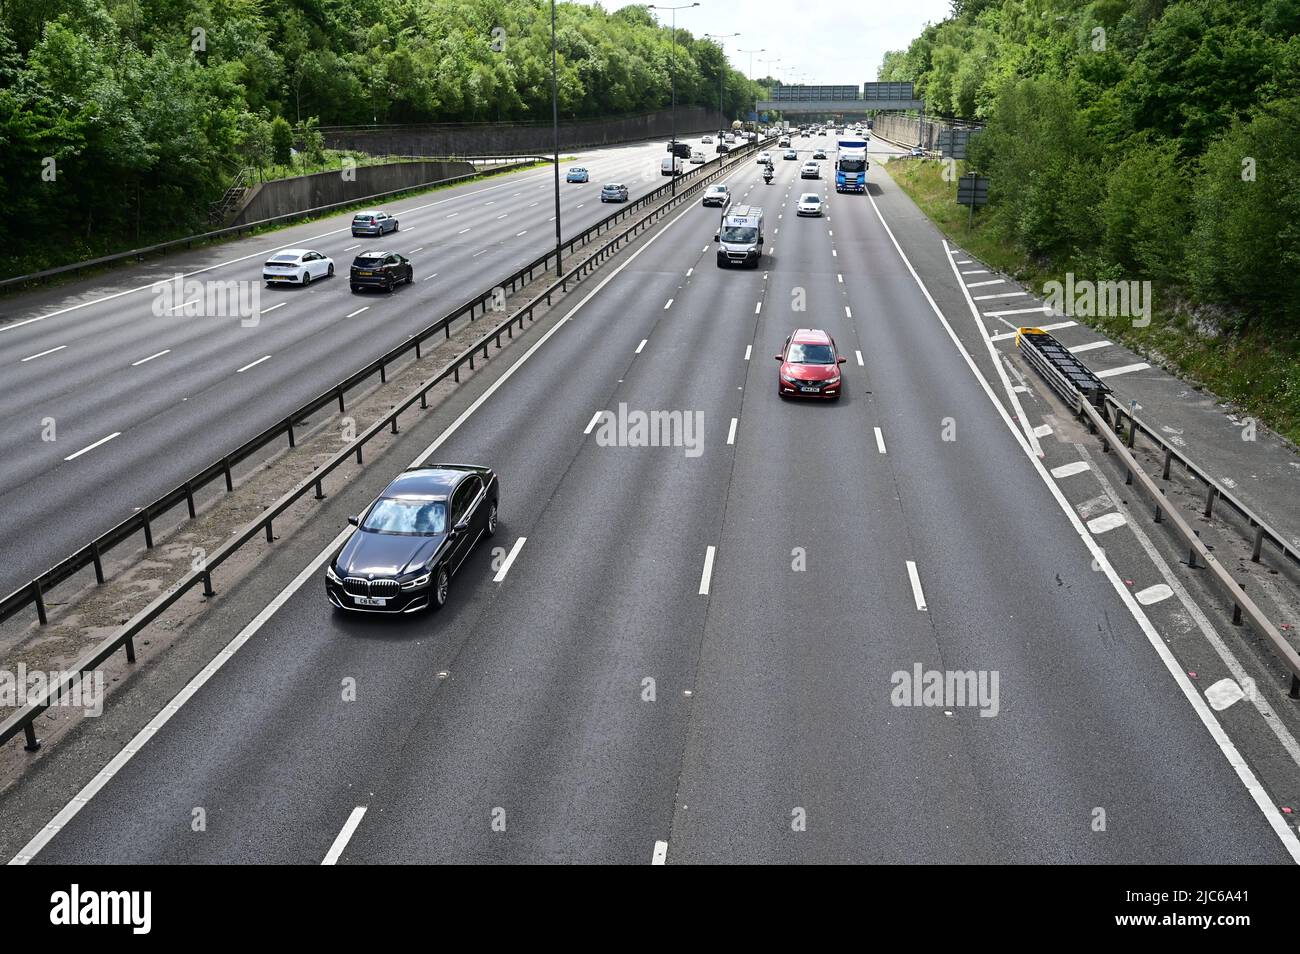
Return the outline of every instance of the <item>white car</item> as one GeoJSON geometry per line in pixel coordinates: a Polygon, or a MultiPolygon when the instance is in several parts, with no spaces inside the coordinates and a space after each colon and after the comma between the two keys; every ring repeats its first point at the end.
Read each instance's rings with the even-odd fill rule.
{"type": "Polygon", "coordinates": [[[821,216],[823,213],[823,204],[819,193],[807,192],[800,195],[797,205],[797,215],[802,216],[806,215],[815,216],[821,216]]]}
{"type": "Polygon", "coordinates": [[[709,187],[706,191],[702,200],[702,204],[706,206],[713,205],[721,206],[725,208],[730,202],[730,193],[727,185],[723,184],[716,184],[709,187]]]}
{"type": "Polygon", "coordinates": [[[713,144],[713,138],[710,136],[705,136],[701,140],[702,144],[713,144]]]}
{"type": "Polygon", "coordinates": [[[690,164],[702,164],[706,162],[706,159],[702,151],[697,150],[693,150],[690,159],[690,164]]]}
{"type": "Polygon", "coordinates": [[[820,167],[818,163],[810,160],[804,163],[801,169],[801,178],[807,178],[820,179],[820,167]]]}
{"type": "Polygon", "coordinates": [[[770,163],[772,161],[770,151],[763,151],[758,154],[757,163],[764,164],[770,163]]]}
{"type": "Polygon", "coordinates": [[[263,266],[263,278],[268,286],[279,284],[293,284],[308,285],[314,279],[332,277],[336,271],[333,260],[323,254],[313,250],[303,249],[287,249],[275,253],[263,266]]]}

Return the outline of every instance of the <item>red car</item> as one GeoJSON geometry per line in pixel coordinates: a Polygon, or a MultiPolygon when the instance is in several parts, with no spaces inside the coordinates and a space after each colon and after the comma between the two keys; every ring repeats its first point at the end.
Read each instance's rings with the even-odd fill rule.
{"type": "Polygon", "coordinates": [[[842,381],[839,365],[845,362],[847,358],[839,356],[836,346],[830,335],[820,329],[797,329],[786,341],[782,351],[774,357],[780,364],[778,380],[778,392],[781,397],[793,396],[838,399],[841,393],[842,381]]]}

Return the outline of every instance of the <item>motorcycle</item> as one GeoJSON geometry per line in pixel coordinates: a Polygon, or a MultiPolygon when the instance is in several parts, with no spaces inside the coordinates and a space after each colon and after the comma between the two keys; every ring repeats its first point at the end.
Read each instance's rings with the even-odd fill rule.
{"type": "Polygon", "coordinates": [[[769,169],[763,173],[763,178],[766,184],[770,185],[773,179],[773,172],[769,169]]]}

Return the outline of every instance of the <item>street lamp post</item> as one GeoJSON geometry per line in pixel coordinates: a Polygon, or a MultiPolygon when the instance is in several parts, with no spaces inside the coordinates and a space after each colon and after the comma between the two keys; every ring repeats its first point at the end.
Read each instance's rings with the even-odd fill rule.
{"type": "MultiPolygon", "coordinates": [[[[722,60],[720,68],[719,85],[719,111],[720,121],[725,122],[725,117],[723,101],[724,93],[724,82],[727,63],[724,44],[720,41],[719,46],[722,53],[722,60]]],[[[707,37],[723,41],[728,38],[733,38],[742,35],[738,32],[726,35],[704,34],[707,37]]]]}
{"type": "MultiPolygon", "coordinates": [[[[753,54],[765,52],[765,48],[759,48],[751,50],[738,50],[739,53],[748,53],[750,58],[749,69],[746,77],[752,82],[754,78],[753,75],[753,54]]],[[[757,102],[755,102],[755,111],[757,111],[757,102]]]]}
{"type": "Polygon", "coordinates": [[[552,79],[554,171],[555,231],[556,249],[556,277],[562,276],[561,257],[561,217],[560,194],[559,151],[557,58],[556,37],[556,0],[551,0],[552,79]]]}
{"type": "Polygon", "coordinates": [[[671,66],[672,88],[671,122],[672,134],[671,142],[670,183],[670,195],[675,196],[677,154],[676,149],[676,75],[675,60],[676,38],[675,15],[677,10],[701,6],[699,2],[673,6],[649,5],[647,9],[665,10],[672,11],[672,36],[673,40],[671,66]]]}

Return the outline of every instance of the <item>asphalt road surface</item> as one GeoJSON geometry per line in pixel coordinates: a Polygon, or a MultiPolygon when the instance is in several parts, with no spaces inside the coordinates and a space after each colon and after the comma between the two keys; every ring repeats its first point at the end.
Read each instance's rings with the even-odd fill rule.
{"type": "Polygon", "coordinates": [[[516,370],[432,451],[432,459],[487,463],[502,475],[500,553],[481,545],[452,584],[451,604],[440,613],[383,620],[335,613],[326,602],[316,552],[288,543],[273,556],[303,571],[304,584],[280,595],[247,641],[39,852],[37,862],[804,862],[1287,862],[1287,851],[1085,547],[906,268],[867,199],[797,178],[797,163],[779,161],[772,187],[749,165],[731,180],[738,201],[766,209],[767,255],[758,271],[718,270],[711,241],[718,211],[693,205],[619,259],[516,370]],[[795,327],[825,328],[848,357],[845,396],[835,404],[785,402],[777,395],[774,354],[795,327]],[[664,447],[603,446],[589,422],[618,405],[700,419],[699,441],[664,447]],[[984,698],[904,701],[897,692],[917,668],[984,679],[984,698]],[[798,193],[813,187],[827,196],[830,218],[795,218],[798,193]],[[493,579],[517,539],[526,538],[501,582],[493,579]],[[205,809],[206,831],[192,830],[195,808],[205,809]]]}

